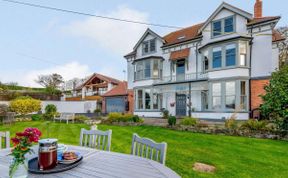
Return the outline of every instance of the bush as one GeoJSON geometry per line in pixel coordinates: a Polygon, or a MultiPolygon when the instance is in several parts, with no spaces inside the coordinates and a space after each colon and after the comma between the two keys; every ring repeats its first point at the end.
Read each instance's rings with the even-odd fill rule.
{"type": "Polygon", "coordinates": [[[263,97],[262,95],[263,103],[260,108],[262,116],[263,115],[268,119],[272,120],[273,122],[277,124],[279,129],[282,130],[288,130],[288,65],[284,66],[278,71],[272,73],[271,79],[268,85],[264,88],[266,92],[266,93],[263,97]]]}
{"type": "Polygon", "coordinates": [[[140,123],[144,121],[140,118],[138,117],[140,116],[129,114],[114,113],[116,112],[112,113],[109,113],[108,117],[108,121],[109,123],[118,122],[129,122],[140,123]]]}
{"type": "Polygon", "coordinates": [[[50,120],[54,118],[57,114],[57,108],[56,106],[52,104],[48,104],[45,108],[45,112],[43,116],[45,120],[50,120]]]}
{"type": "Polygon", "coordinates": [[[173,126],[176,125],[176,117],[174,116],[169,116],[168,118],[168,122],[169,126],[173,126]]]}
{"type": "Polygon", "coordinates": [[[96,114],[100,114],[102,111],[102,110],[98,108],[94,110],[95,115],[96,114]]]}
{"type": "Polygon", "coordinates": [[[37,112],[40,110],[41,110],[41,101],[36,99],[34,99],[30,97],[18,97],[10,102],[10,109],[18,114],[23,115],[21,116],[26,115],[30,113],[37,112]]]}
{"type": "Polygon", "coordinates": [[[43,120],[43,116],[38,114],[35,114],[31,116],[31,119],[34,121],[38,121],[43,120]]]}
{"type": "Polygon", "coordinates": [[[168,119],[169,117],[169,111],[165,109],[162,110],[162,115],[164,119],[168,119]]]}
{"type": "Polygon", "coordinates": [[[252,131],[267,131],[268,129],[267,125],[268,123],[264,121],[260,121],[252,119],[249,120],[245,122],[241,125],[241,129],[252,131]]]}
{"type": "Polygon", "coordinates": [[[5,116],[9,109],[8,105],[4,104],[0,104],[0,116],[5,116]]]}
{"type": "Polygon", "coordinates": [[[84,122],[91,119],[84,115],[76,115],[75,117],[75,121],[81,123],[86,123],[84,122]]]}
{"type": "Polygon", "coordinates": [[[230,118],[226,120],[225,121],[225,128],[233,130],[237,129],[238,125],[236,119],[234,118],[230,118]]]}
{"type": "Polygon", "coordinates": [[[185,117],[181,120],[180,125],[191,126],[196,126],[197,122],[198,124],[198,119],[196,118],[189,117],[185,117]]]}

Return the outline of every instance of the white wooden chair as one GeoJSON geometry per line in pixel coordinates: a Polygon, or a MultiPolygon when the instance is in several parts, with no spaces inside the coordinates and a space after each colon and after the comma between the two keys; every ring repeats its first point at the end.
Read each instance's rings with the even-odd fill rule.
{"type": "Polygon", "coordinates": [[[5,144],[4,150],[6,148],[10,148],[10,132],[0,132],[0,151],[2,148],[2,138],[6,139],[5,140],[4,142],[5,144]]]}
{"type": "Polygon", "coordinates": [[[59,122],[64,121],[68,124],[70,120],[71,121],[72,121],[73,124],[75,119],[75,114],[73,113],[60,113],[60,116],[58,117],[54,117],[54,122],[58,120],[59,122]]]}
{"type": "Polygon", "coordinates": [[[150,159],[161,163],[164,165],[165,165],[166,157],[167,143],[163,142],[161,143],[157,143],[154,141],[150,139],[146,138],[142,138],[138,136],[138,135],[134,133],[133,135],[132,142],[131,154],[134,155],[150,159]]]}
{"type": "Polygon", "coordinates": [[[95,130],[87,130],[82,128],[81,130],[80,139],[80,146],[88,147],[93,148],[97,148],[95,149],[110,151],[111,147],[112,131],[112,130],[105,131],[95,130]]]}

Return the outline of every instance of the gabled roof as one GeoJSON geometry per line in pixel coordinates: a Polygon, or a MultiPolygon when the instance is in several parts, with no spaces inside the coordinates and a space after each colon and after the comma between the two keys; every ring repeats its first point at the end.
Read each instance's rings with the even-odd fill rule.
{"type": "Polygon", "coordinates": [[[128,91],[127,86],[128,86],[126,81],[122,81],[124,82],[121,82],[117,85],[119,86],[114,87],[114,88],[107,92],[102,96],[106,97],[119,96],[124,96],[128,94],[128,91]]]}
{"type": "Polygon", "coordinates": [[[195,25],[176,31],[172,32],[162,38],[165,40],[165,43],[163,47],[173,45],[179,43],[186,42],[184,41],[189,41],[195,39],[202,37],[201,36],[198,32],[200,28],[204,25],[204,23],[200,23],[195,25]]]}
{"type": "Polygon", "coordinates": [[[202,32],[205,27],[214,19],[221,10],[226,9],[231,11],[244,17],[248,19],[252,19],[253,17],[254,16],[250,13],[236,7],[225,2],[223,2],[212,14],[207,20],[204,24],[199,30],[198,33],[202,32]]]}
{"type": "Polygon", "coordinates": [[[273,30],[272,37],[272,42],[275,42],[284,41],[286,38],[282,36],[280,32],[277,30],[273,30]]]}
{"type": "Polygon", "coordinates": [[[252,20],[248,22],[247,26],[256,25],[262,23],[268,22],[276,20],[278,20],[282,17],[280,16],[267,16],[265,17],[257,18],[253,18],[252,20]]]}
{"type": "Polygon", "coordinates": [[[163,41],[164,43],[164,41],[161,36],[160,36],[156,33],[150,29],[148,27],[147,29],[140,39],[136,44],[133,49],[134,52],[138,47],[148,34],[152,34],[151,35],[156,37],[163,41]]]}
{"type": "Polygon", "coordinates": [[[107,83],[118,84],[121,82],[121,81],[114,78],[109,77],[101,74],[95,73],[92,75],[90,75],[92,76],[88,78],[83,84],[76,88],[76,90],[82,89],[82,88],[94,79],[97,78],[107,82],[107,83]]]}

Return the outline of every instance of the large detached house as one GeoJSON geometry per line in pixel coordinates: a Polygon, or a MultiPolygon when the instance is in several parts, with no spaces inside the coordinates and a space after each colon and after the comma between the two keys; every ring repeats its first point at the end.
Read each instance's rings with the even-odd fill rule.
{"type": "Polygon", "coordinates": [[[170,33],[163,37],[149,29],[147,30],[134,47],[132,52],[126,55],[128,70],[128,89],[133,89],[134,93],[134,114],[146,117],[161,117],[161,112],[162,108],[167,109],[172,115],[181,116],[191,116],[204,119],[222,119],[230,117],[236,111],[238,119],[245,120],[249,118],[253,110],[258,108],[261,103],[261,99],[259,95],[264,92],[263,87],[269,80],[272,72],[278,68],[278,62],[279,50],[276,43],[285,39],[274,29],[280,18],[279,16],[262,16],[262,0],[257,0],[254,9],[254,15],[224,2],[213,13],[205,22],[201,23],[170,33]]]}

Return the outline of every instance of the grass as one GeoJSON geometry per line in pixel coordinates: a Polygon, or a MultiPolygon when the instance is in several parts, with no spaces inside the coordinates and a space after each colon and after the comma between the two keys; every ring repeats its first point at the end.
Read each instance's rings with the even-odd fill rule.
{"type": "MultiPolygon", "coordinates": [[[[97,127],[102,130],[112,129],[112,151],[130,154],[132,133],[137,133],[141,136],[151,138],[158,142],[164,141],[168,143],[167,161],[166,165],[175,171],[184,178],[199,177],[227,177],[232,178],[236,177],[243,178],[283,178],[288,177],[288,142],[283,141],[279,141],[227,136],[200,134],[169,130],[160,127],[144,126],[139,126],[135,127],[129,126],[113,126],[101,125],[97,127]],[[192,167],[195,162],[207,163],[216,166],[217,171],[213,174],[199,173],[192,170],[192,167]]],[[[50,123],[48,128],[47,122],[23,122],[17,123],[11,127],[7,126],[0,126],[0,131],[9,130],[13,136],[16,132],[21,131],[27,127],[37,127],[44,133],[43,137],[48,137],[47,131],[49,130],[49,137],[54,137],[59,139],[59,141],[63,143],[77,145],[79,140],[80,128],[89,128],[89,126],[82,124],[71,124],[67,125],[63,123],[50,123]]]]}

